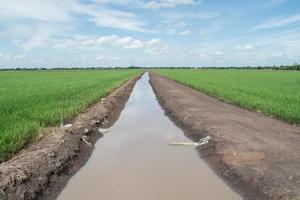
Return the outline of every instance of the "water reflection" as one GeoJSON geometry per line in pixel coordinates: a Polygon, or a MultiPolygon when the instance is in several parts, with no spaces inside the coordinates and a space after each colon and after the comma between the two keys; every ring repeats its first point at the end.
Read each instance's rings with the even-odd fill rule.
{"type": "Polygon", "coordinates": [[[224,182],[215,175],[199,157],[194,148],[190,147],[176,147],[167,145],[171,141],[190,141],[184,135],[182,131],[173,124],[164,114],[156,99],[148,80],[148,74],[145,74],[137,83],[119,119],[110,129],[109,133],[99,140],[96,145],[96,148],[87,164],[71,179],[67,186],[60,195],[58,199],[63,200],[101,199],[106,200],[130,199],[131,200],[181,200],[185,199],[190,200],[196,199],[211,200],[231,200],[242,199],[238,195],[231,190],[224,182]]]}

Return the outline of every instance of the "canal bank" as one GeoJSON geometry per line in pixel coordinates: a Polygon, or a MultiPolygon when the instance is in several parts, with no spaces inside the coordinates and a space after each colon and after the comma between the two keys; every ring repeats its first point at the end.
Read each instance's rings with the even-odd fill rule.
{"type": "Polygon", "coordinates": [[[169,143],[173,141],[192,142],[188,138],[184,136],[183,132],[170,121],[164,114],[156,99],[148,80],[150,79],[146,73],[136,84],[128,101],[117,122],[110,128],[108,133],[96,143],[95,149],[91,157],[85,166],[71,179],[66,187],[59,196],[58,200],[101,199],[139,199],[148,200],[159,199],[163,200],[167,199],[178,200],[187,199],[191,200],[200,198],[214,200],[224,199],[225,200],[237,200],[242,198],[230,189],[207,165],[199,156],[197,151],[192,147],[178,146],[170,146],[169,143]]]}

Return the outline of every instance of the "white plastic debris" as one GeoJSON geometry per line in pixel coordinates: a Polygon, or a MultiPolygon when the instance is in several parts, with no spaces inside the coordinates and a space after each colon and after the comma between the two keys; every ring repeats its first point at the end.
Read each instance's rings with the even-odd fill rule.
{"type": "Polygon", "coordinates": [[[183,146],[193,146],[197,148],[197,147],[208,144],[210,142],[211,138],[211,136],[207,136],[205,137],[200,139],[198,143],[194,142],[171,142],[170,145],[183,146]]]}
{"type": "Polygon", "coordinates": [[[103,135],[108,133],[108,129],[98,128],[99,133],[103,134],[103,135]]]}
{"type": "Polygon", "coordinates": [[[170,142],[170,145],[179,146],[192,146],[196,147],[199,146],[199,143],[189,142],[170,142]]]}
{"type": "Polygon", "coordinates": [[[72,127],[72,124],[64,124],[66,125],[61,124],[60,127],[60,128],[65,129],[63,128],[68,128],[72,127]]]}
{"type": "Polygon", "coordinates": [[[83,142],[87,144],[88,146],[93,147],[93,145],[88,141],[87,136],[83,135],[85,136],[81,136],[83,137],[81,138],[83,142]]]}

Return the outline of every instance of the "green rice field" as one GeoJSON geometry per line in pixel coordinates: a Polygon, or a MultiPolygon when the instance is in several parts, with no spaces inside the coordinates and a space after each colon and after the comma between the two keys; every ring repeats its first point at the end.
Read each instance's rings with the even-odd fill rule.
{"type": "Polygon", "coordinates": [[[59,124],[62,111],[62,104],[64,104],[65,121],[71,118],[99,99],[118,87],[127,80],[140,73],[138,70],[89,70],[83,71],[76,70],[72,71],[14,71],[0,72],[0,162],[4,160],[11,154],[16,152],[20,149],[31,139],[35,137],[40,128],[59,124]]]}
{"type": "Polygon", "coordinates": [[[300,123],[300,72],[296,71],[268,70],[238,70],[201,69],[160,69],[154,71],[156,72],[184,84],[201,91],[207,94],[227,101],[244,108],[257,111],[276,118],[284,120],[291,123],[298,124],[300,123]]]}

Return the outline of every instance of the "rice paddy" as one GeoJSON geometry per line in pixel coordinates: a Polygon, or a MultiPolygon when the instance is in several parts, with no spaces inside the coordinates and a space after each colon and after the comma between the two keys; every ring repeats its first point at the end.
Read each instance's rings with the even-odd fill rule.
{"type": "Polygon", "coordinates": [[[160,74],[168,77],[186,85],[201,91],[207,94],[229,102],[244,108],[257,111],[276,118],[284,120],[291,123],[300,124],[300,74],[298,71],[266,70],[231,70],[227,69],[223,70],[217,69],[160,69],[154,71],[160,74]]]}
{"type": "Polygon", "coordinates": [[[0,162],[4,160],[10,155],[21,149],[28,141],[36,136],[40,128],[60,124],[62,109],[63,106],[64,118],[65,121],[71,118],[118,87],[127,80],[141,72],[137,70],[73,70],[71,71],[16,71],[0,72],[0,140],[0,162]]]}

